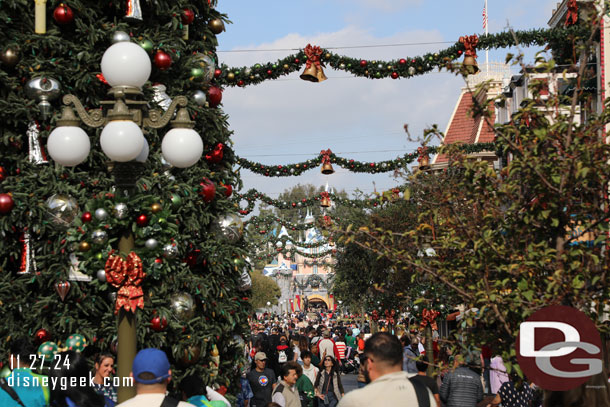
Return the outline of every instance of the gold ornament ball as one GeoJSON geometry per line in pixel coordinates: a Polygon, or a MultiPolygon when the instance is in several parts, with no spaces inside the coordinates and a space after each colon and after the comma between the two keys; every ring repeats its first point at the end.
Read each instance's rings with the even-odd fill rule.
{"type": "Polygon", "coordinates": [[[153,213],[157,213],[161,211],[162,209],[162,205],[158,203],[155,203],[151,205],[151,212],[153,213]]]}
{"type": "Polygon", "coordinates": [[[289,68],[289,65],[288,64],[284,64],[283,68],[286,70],[290,69],[289,68]]]}
{"type": "Polygon", "coordinates": [[[86,252],[90,250],[90,244],[86,241],[84,241],[79,244],[78,248],[80,252],[86,252]]]}
{"type": "Polygon", "coordinates": [[[6,48],[0,55],[0,61],[5,65],[9,67],[14,67],[19,61],[19,53],[17,49],[13,48],[6,48]]]}
{"type": "Polygon", "coordinates": [[[326,53],[325,56],[326,59],[330,59],[331,58],[331,54],[330,53],[326,53]]]}
{"type": "Polygon", "coordinates": [[[230,71],[227,75],[227,79],[231,81],[235,79],[235,74],[231,72],[230,71]]]}
{"type": "Polygon", "coordinates": [[[225,27],[223,21],[220,19],[213,19],[208,24],[211,31],[216,35],[217,35],[225,31],[225,27]]]}

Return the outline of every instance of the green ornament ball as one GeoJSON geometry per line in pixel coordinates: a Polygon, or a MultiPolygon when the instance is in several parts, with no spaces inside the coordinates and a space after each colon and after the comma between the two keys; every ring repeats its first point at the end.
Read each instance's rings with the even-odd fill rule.
{"type": "Polygon", "coordinates": [[[181,205],[182,201],[182,199],[180,195],[176,194],[172,194],[170,199],[171,199],[172,204],[174,207],[178,207],[181,205]]]}
{"type": "Polygon", "coordinates": [[[202,80],[203,78],[204,73],[203,69],[199,68],[192,68],[191,71],[191,77],[196,80],[202,80]]]}
{"type": "Polygon", "coordinates": [[[5,378],[9,376],[11,373],[11,371],[8,365],[5,365],[0,372],[0,376],[1,378],[5,378]]]}
{"type": "Polygon", "coordinates": [[[254,65],[255,70],[256,69],[260,69],[261,67],[261,65],[257,63],[257,64],[254,65]]]}
{"type": "Polygon", "coordinates": [[[56,353],[57,353],[59,349],[56,343],[49,341],[45,342],[43,342],[39,347],[37,351],[37,355],[39,356],[43,356],[46,362],[47,361],[51,361],[56,353]]]}
{"type": "Polygon", "coordinates": [[[140,41],[139,44],[146,52],[151,53],[152,53],[153,49],[153,44],[150,40],[146,39],[144,39],[140,41]]]}
{"type": "Polygon", "coordinates": [[[68,337],[68,338],[65,345],[68,350],[71,350],[77,352],[82,352],[85,348],[87,345],[85,337],[79,334],[73,334],[68,337]]]}
{"type": "Polygon", "coordinates": [[[242,258],[238,257],[233,259],[234,266],[241,269],[241,268],[245,267],[245,262],[242,258]]]}

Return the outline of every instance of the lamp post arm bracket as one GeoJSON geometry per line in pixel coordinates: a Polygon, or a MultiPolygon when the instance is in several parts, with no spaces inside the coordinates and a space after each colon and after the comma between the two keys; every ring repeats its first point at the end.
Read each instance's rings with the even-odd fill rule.
{"type": "Polygon", "coordinates": [[[80,101],[76,96],[69,94],[63,96],[63,104],[68,105],[73,104],[79,117],[83,122],[86,125],[93,128],[101,127],[106,123],[106,119],[103,117],[103,113],[101,109],[97,109],[87,112],[86,110],[80,101]]]}
{"type": "Polygon", "coordinates": [[[164,112],[155,109],[148,112],[148,117],[143,119],[143,127],[155,128],[156,129],[162,128],[166,126],[172,118],[178,106],[185,107],[187,106],[188,100],[185,96],[179,96],[174,98],[168,109],[164,112]]]}

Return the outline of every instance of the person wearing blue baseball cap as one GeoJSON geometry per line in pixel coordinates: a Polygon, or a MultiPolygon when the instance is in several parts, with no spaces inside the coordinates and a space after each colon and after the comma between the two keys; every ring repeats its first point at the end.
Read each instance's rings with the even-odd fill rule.
{"type": "Polygon", "coordinates": [[[136,387],[136,396],[116,406],[119,407],[195,407],[191,404],[186,402],[178,401],[166,395],[168,382],[171,380],[171,371],[170,364],[166,355],[163,351],[153,348],[146,348],[138,352],[133,362],[131,375],[135,381],[136,387]]]}

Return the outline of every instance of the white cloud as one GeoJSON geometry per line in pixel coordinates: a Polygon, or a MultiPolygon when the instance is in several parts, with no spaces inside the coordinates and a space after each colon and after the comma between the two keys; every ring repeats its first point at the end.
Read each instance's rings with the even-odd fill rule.
{"type": "MultiPolygon", "coordinates": [[[[230,115],[229,123],[234,132],[235,149],[238,155],[267,164],[289,164],[315,157],[320,150],[330,148],[337,154],[363,161],[377,161],[391,159],[416,149],[417,145],[406,141],[403,124],[408,123],[413,136],[421,135],[424,128],[436,122],[443,131],[464,82],[450,74],[437,72],[409,79],[394,80],[390,79],[376,80],[352,77],[350,73],[325,69],[329,80],[321,83],[310,83],[299,79],[299,72],[281,79],[243,88],[226,88],[223,97],[224,110],[230,115]]],[[[368,31],[351,26],[336,32],[305,37],[292,33],[272,42],[246,48],[261,50],[291,48],[299,49],[310,43],[324,47],[443,41],[439,31],[407,31],[383,38],[375,37],[368,31]]],[[[317,168],[302,176],[277,179],[261,177],[244,170],[242,174],[246,189],[253,188],[273,195],[299,183],[324,184],[326,179],[336,188],[351,191],[357,188],[371,193],[374,180],[377,188],[383,190],[396,185],[389,175],[364,176],[343,170],[328,177],[321,175],[317,168]]],[[[372,60],[391,60],[401,57],[416,56],[431,50],[431,44],[422,46],[340,49],[334,51],[340,54],[372,60]]],[[[220,53],[221,61],[230,66],[250,66],[258,62],[274,61],[296,51],[278,52],[220,53]]]]}

